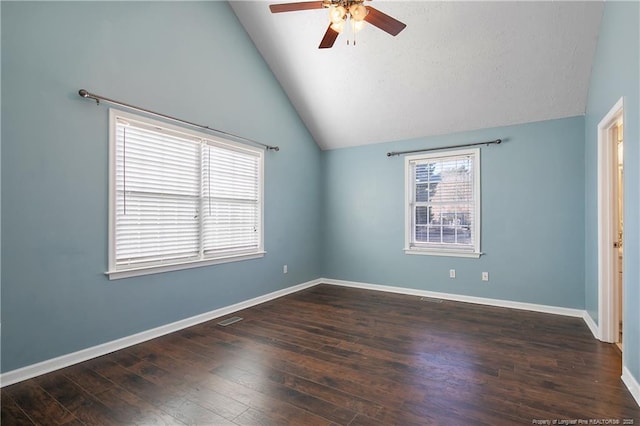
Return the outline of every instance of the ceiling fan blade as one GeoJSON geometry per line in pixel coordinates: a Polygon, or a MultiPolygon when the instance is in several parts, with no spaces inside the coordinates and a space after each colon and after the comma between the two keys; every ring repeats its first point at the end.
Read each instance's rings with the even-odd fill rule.
{"type": "Polygon", "coordinates": [[[407,25],[386,14],[370,6],[366,6],[368,11],[368,14],[364,18],[365,21],[394,36],[401,32],[407,25]]]}
{"type": "Polygon", "coordinates": [[[272,13],[277,13],[304,10],[319,9],[323,8],[323,1],[308,1],[306,2],[297,2],[281,4],[273,4],[269,6],[272,13]]]}
{"type": "Polygon", "coordinates": [[[329,48],[331,48],[334,44],[335,40],[336,40],[339,33],[331,28],[331,24],[330,24],[319,46],[320,49],[329,48]]]}

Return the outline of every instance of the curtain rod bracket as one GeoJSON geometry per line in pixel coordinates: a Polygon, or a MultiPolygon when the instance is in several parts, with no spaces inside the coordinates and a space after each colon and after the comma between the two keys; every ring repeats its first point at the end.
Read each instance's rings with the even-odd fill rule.
{"type": "Polygon", "coordinates": [[[108,98],[99,95],[93,94],[85,89],[81,89],[77,92],[81,97],[95,100],[97,105],[100,105],[100,100],[104,100],[106,102],[142,112],[148,114],[188,125],[194,127],[210,131],[222,135],[231,137],[247,143],[261,146],[268,150],[277,151],[281,149],[277,146],[273,146],[265,144],[227,132],[204,125],[198,124],[149,110],[129,104],[108,98]]]}

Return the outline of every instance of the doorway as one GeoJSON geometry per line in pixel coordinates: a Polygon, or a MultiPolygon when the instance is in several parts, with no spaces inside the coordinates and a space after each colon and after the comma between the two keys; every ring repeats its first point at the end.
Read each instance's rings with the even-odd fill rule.
{"type": "Polygon", "coordinates": [[[623,104],[622,97],[601,121],[598,126],[598,275],[599,297],[598,308],[598,328],[600,340],[617,344],[622,351],[623,322],[622,324],[623,296],[624,215],[624,185],[623,104]]]}
{"type": "Polygon", "coordinates": [[[614,331],[616,340],[615,341],[622,352],[622,345],[623,291],[623,255],[624,201],[624,156],[623,121],[621,116],[620,120],[612,130],[614,147],[616,160],[615,162],[616,174],[614,185],[616,186],[614,196],[616,200],[616,214],[614,218],[617,228],[617,242],[614,242],[614,248],[617,248],[618,257],[616,278],[614,284],[614,291],[615,305],[614,310],[616,314],[617,331],[614,331]]]}

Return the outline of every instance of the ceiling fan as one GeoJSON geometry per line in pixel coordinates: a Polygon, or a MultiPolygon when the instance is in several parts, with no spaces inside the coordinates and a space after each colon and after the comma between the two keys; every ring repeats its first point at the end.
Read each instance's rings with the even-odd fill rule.
{"type": "Polygon", "coordinates": [[[345,24],[350,25],[354,34],[361,29],[365,21],[394,36],[401,32],[407,25],[386,14],[370,6],[364,6],[364,0],[319,0],[313,1],[298,2],[270,5],[270,9],[272,13],[277,13],[327,8],[329,11],[330,24],[319,46],[320,49],[331,48],[345,24]]]}

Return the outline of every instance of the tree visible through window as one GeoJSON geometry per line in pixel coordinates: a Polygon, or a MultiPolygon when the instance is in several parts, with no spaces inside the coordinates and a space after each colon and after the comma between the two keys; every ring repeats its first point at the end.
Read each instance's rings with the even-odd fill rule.
{"type": "Polygon", "coordinates": [[[406,158],[407,190],[407,242],[405,250],[410,251],[414,250],[424,254],[463,254],[479,255],[479,150],[473,150],[419,155],[406,158]]]}

